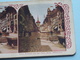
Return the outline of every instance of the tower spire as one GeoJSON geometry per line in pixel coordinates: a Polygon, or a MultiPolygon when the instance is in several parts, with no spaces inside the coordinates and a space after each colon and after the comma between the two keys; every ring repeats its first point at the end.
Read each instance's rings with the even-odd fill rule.
{"type": "Polygon", "coordinates": [[[39,18],[37,15],[37,22],[35,23],[40,23],[39,18]]]}
{"type": "Polygon", "coordinates": [[[39,21],[39,17],[37,15],[37,21],[39,21]]]}
{"type": "Polygon", "coordinates": [[[37,15],[37,19],[36,23],[37,27],[40,27],[40,23],[39,18],[37,15]]]}

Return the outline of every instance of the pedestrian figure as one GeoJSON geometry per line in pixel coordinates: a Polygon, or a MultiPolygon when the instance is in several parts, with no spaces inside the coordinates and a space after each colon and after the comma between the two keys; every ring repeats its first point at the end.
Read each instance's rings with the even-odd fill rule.
{"type": "Polygon", "coordinates": [[[51,36],[54,34],[52,33],[54,32],[50,31],[51,36]]]}

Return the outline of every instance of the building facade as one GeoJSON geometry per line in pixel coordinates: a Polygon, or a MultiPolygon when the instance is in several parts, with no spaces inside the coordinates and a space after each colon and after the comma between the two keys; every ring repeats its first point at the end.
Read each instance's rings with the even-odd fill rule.
{"type": "Polygon", "coordinates": [[[17,20],[18,22],[17,18],[17,14],[9,13],[7,14],[6,15],[7,25],[6,23],[7,27],[7,32],[17,33],[17,20]]]}
{"type": "Polygon", "coordinates": [[[61,6],[56,6],[55,9],[51,10],[50,9],[49,7],[47,10],[47,14],[45,19],[43,23],[43,30],[47,32],[51,32],[49,31],[56,32],[61,32],[65,30],[64,25],[64,11],[61,6]]]}

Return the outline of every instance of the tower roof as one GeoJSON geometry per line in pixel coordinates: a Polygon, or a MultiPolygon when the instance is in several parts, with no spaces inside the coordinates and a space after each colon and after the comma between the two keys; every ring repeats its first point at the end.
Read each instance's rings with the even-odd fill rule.
{"type": "Polygon", "coordinates": [[[39,18],[38,16],[37,18],[37,22],[35,23],[40,23],[39,18]]]}
{"type": "Polygon", "coordinates": [[[38,19],[36,23],[40,23],[40,21],[38,19]]]}

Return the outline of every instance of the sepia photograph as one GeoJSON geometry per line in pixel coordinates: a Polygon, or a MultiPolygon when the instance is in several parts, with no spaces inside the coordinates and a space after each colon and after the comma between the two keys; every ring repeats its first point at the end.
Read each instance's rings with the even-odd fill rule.
{"type": "Polygon", "coordinates": [[[17,44],[18,33],[17,28],[17,13],[15,9],[13,7],[9,6],[0,6],[0,53],[18,53],[18,51],[17,47],[18,49],[17,44]]]}
{"type": "Polygon", "coordinates": [[[71,0],[58,0],[60,1],[56,0],[47,1],[43,0],[44,1],[40,0],[38,1],[25,1],[19,2],[21,1],[17,2],[8,2],[0,3],[0,58],[8,58],[25,57],[38,57],[43,56],[41,57],[46,56],[55,56],[70,55],[74,55],[76,51],[74,50],[76,50],[75,46],[74,25],[73,20],[72,7],[71,0]]]}
{"type": "Polygon", "coordinates": [[[19,41],[19,46],[18,44],[19,48],[18,46],[19,50],[17,51],[22,52],[47,52],[62,51],[66,51],[66,46],[65,31],[65,26],[64,15],[64,11],[62,7],[58,5],[52,4],[36,4],[32,5],[26,5],[21,7],[18,12],[18,27],[19,31],[18,29],[19,41]]]}

